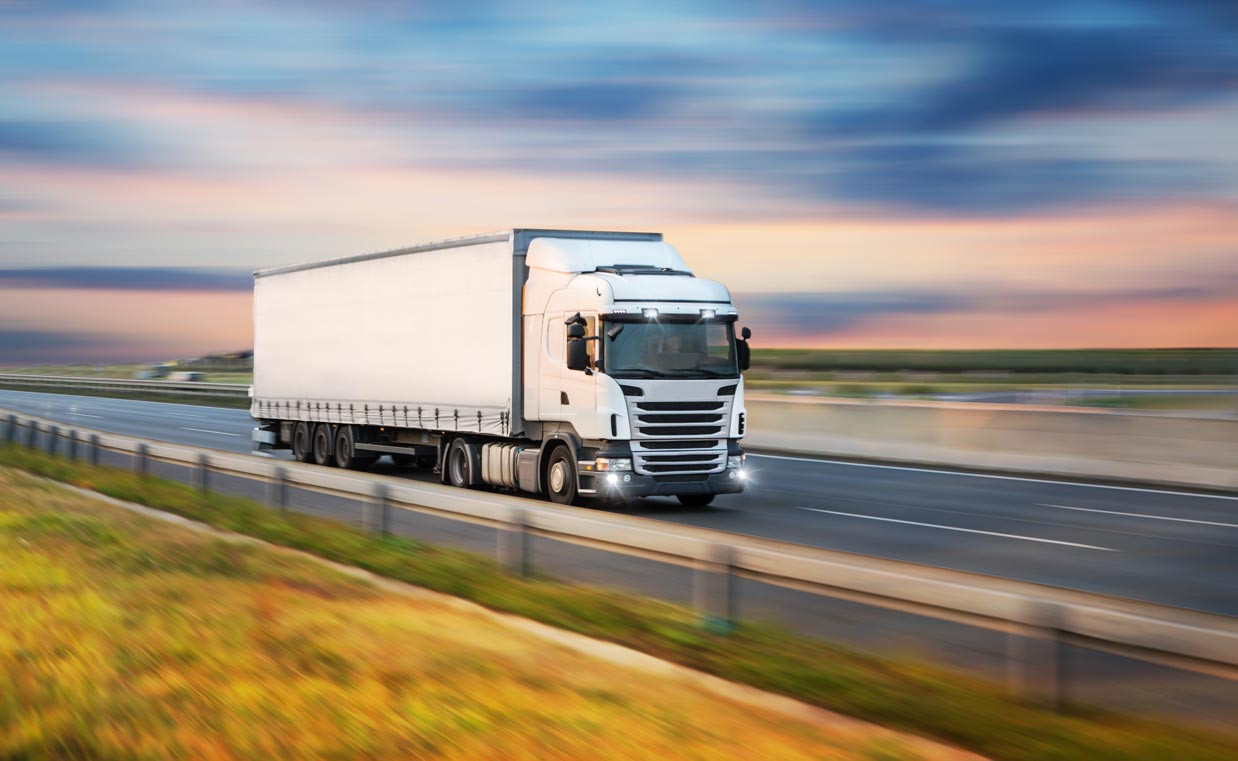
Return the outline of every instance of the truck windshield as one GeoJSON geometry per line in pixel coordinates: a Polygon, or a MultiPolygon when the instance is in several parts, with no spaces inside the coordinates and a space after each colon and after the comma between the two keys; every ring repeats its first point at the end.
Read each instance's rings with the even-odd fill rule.
{"type": "Polygon", "coordinates": [[[669,320],[664,318],[660,321],[605,321],[602,333],[604,371],[614,378],[693,378],[738,377],[733,322],[709,320],[669,320]],[[612,338],[609,334],[619,324],[623,329],[612,338]]]}

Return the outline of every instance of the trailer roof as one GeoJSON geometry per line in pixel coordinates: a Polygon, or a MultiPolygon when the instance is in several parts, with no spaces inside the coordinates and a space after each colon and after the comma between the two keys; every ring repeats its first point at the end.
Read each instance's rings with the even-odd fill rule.
{"type": "Polygon", "coordinates": [[[537,237],[642,241],[662,241],[662,233],[521,228],[516,228],[490,233],[445,239],[392,250],[382,251],[306,263],[261,269],[253,272],[254,279],[263,277],[356,262],[459,247],[506,241],[513,242],[513,255],[524,255],[530,241],[537,237]]]}

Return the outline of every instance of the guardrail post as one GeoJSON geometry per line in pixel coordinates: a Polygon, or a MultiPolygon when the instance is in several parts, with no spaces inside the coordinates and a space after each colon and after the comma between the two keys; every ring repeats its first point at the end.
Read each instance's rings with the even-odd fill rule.
{"type": "Polygon", "coordinates": [[[67,437],[67,449],[66,456],[70,461],[74,461],[77,459],[78,449],[78,433],[76,429],[69,429],[67,437]]]}
{"type": "Polygon", "coordinates": [[[100,438],[98,434],[91,434],[89,439],[88,456],[89,465],[97,466],[99,462],[100,438]]]}
{"type": "Polygon", "coordinates": [[[1061,707],[1067,695],[1067,684],[1062,636],[1064,609],[1048,601],[1032,600],[1027,603],[1027,625],[1007,633],[1007,687],[1016,694],[1045,704],[1056,709],[1061,707]]]}
{"type": "Polygon", "coordinates": [[[59,436],[59,426],[52,424],[48,428],[48,435],[45,444],[45,452],[50,455],[55,455],[57,452],[59,436]]]}
{"type": "Polygon", "coordinates": [[[7,420],[7,425],[6,438],[9,443],[16,443],[18,440],[18,417],[14,414],[9,414],[7,420]]]}
{"type": "Polygon", "coordinates": [[[731,572],[733,550],[729,545],[710,543],[705,546],[694,570],[694,605],[706,629],[717,634],[728,634],[732,629],[735,616],[735,599],[734,578],[731,572]]]}
{"type": "Polygon", "coordinates": [[[28,421],[28,423],[26,434],[25,447],[29,449],[34,449],[36,445],[38,426],[37,421],[32,419],[28,421]]]}
{"type": "Polygon", "coordinates": [[[192,476],[192,482],[195,489],[204,493],[209,491],[209,459],[207,454],[203,453],[199,453],[196,458],[192,476]]]}
{"type": "Polygon", "coordinates": [[[389,493],[386,485],[380,482],[374,484],[371,498],[363,504],[363,525],[365,530],[373,535],[384,536],[388,534],[389,516],[389,493]]]}
{"type": "Polygon", "coordinates": [[[267,506],[275,509],[284,510],[286,506],[286,470],[281,466],[275,466],[267,483],[265,499],[267,506]]]}
{"type": "Polygon", "coordinates": [[[509,573],[522,578],[528,575],[529,567],[529,550],[528,515],[524,509],[516,508],[509,512],[506,522],[498,531],[497,540],[497,560],[509,573]]]}
{"type": "Polygon", "coordinates": [[[139,443],[137,447],[136,457],[134,467],[135,472],[142,477],[148,475],[149,465],[149,447],[144,443],[139,443]]]}

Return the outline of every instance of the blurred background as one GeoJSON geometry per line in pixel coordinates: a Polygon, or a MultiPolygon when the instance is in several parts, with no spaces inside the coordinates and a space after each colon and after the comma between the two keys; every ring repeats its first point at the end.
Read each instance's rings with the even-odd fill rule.
{"type": "Polygon", "coordinates": [[[728,283],[761,347],[943,349],[1222,347],[1238,344],[1238,11],[1232,2],[1148,0],[1003,4],[953,0],[913,2],[628,3],[619,9],[570,3],[234,2],[204,5],[134,0],[8,1],[0,7],[0,362],[10,366],[153,362],[243,350],[250,345],[250,270],[516,226],[648,229],[665,232],[699,274],[728,283]]]}

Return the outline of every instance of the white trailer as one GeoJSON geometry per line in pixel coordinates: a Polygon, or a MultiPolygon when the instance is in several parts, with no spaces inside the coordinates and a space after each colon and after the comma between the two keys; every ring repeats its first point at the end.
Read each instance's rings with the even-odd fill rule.
{"type": "Polygon", "coordinates": [[[629,498],[666,493],[690,504],[707,504],[714,494],[742,490],[743,391],[740,370],[747,365],[747,344],[734,336],[735,310],[724,286],[694,277],[660,234],[519,229],[352,257],[257,271],[254,294],[254,382],[251,415],[261,423],[253,437],[261,449],[290,448],[297,459],[342,467],[364,467],[386,454],[402,465],[434,468],[446,483],[467,487],[486,485],[543,494],[560,503],[584,496],[629,498]]]}

